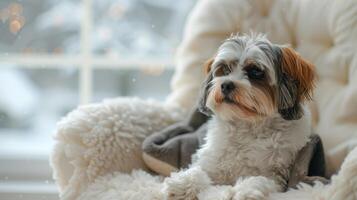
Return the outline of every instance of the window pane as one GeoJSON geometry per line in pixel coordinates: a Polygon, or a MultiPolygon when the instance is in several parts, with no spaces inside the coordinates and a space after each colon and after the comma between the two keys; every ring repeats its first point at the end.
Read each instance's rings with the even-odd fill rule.
{"type": "Polygon", "coordinates": [[[57,69],[23,69],[8,65],[9,66],[0,68],[0,92],[1,96],[0,103],[0,154],[32,153],[44,155],[48,154],[53,142],[52,137],[55,127],[57,121],[71,110],[75,108],[78,103],[78,73],[75,68],[57,69]]]}
{"type": "Polygon", "coordinates": [[[173,72],[172,70],[165,70],[162,68],[155,69],[151,68],[147,68],[140,70],[128,70],[122,71],[114,70],[105,70],[99,69],[94,71],[94,98],[93,100],[97,102],[103,100],[103,98],[109,98],[121,96],[132,96],[144,98],[153,98],[159,100],[164,100],[169,93],[170,89],[170,78],[173,72]]]}
{"type": "Polygon", "coordinates": [[[25,0],[0,0],[0,54],[15,53],[49,53],[57,54],[61,53],[70,54],[79,52],[79,46],[81,5],[81,1],[73,0],[25,0]]]}
{"type": "Polygon", "coordinates": [[[180,41],[183,29],[185,19],[190,9],[196,1],[192,0],[182,0],[178,1],[166,0],[94,0],[93,10],[94,16],[93,47],[94,52],[98,54],[106,54],[112,56],[122,56],[145,57],[149,56],[162,57],[171,57],[175,51],[175,49],[180,41]]]}

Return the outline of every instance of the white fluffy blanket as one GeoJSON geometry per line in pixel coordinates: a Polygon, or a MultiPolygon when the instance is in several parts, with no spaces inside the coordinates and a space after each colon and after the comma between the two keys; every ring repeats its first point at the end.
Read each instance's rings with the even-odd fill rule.
{"type": "MultiPolygon", "coordinates": [[[[113,173],[97,179],[78,199],[83,200],[115,199],[118,200],[162,200],[163,198],[161,191],[162,187],[162,177],[152,176],[145,172],[139,170],[137,171],[133,171],[130,175],[119,173],[113,173]]],[[[317,182],[313,187],[302,183],[297,190],[292,189],[285,193],[278,193],[272,194],[266,199],[273,200],[357,200],[357,148],[352,151],[346,159],[338,175],[334,176],[330,185],[325,186],[317,182]]],[[[199,194],[198,199],[201,200],[230,200],[232,196],[231,186],[214,186],[199,194]]]]}
{"type": "MultiPolygon", "coordinates": [[[[57,143],[51,158],[51,163],[54,170],[54,176],[60,188],[61,199],[72,200],[76,199],[85,200],[161,200],[162,177],[148,174],[142,161],[140,144],[145,136],[181,119],[184,112],[177,108],[166,106],[159,102],[134,99],[116,99],[99,104],[81,107],[71,113],[58,124],[57,143]]],[[[278,200],[289,199],[310,199],[323,200],[327,199],[346,200],[357,199],[357,147],[349,153],[345,160],[338,175],[334,176],[330,185],[324,186],[318,183],[314,186],[301,185],[298,190],[291,190],[286,193],[271,194],[270,199],[278,200]]],[[[201,193],[198,197],[203,200],[211,200],[229,199],[231,192],[231,186],[215,186],[201,193]]]]}

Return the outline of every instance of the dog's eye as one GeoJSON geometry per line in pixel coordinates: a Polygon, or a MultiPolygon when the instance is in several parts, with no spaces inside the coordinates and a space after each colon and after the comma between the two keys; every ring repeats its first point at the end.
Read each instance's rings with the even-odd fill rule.
{"type": "Polygon", "coordinates": [[[222,69],[223,75],[227,75],[231,73],[231,68],[230,70],[229,66],[224,64],[223,66],[222,64],[222,69]]]}
{"type": "Polygon", "coordinates": [[[220,64],[222,65],[219,65],[215,73],[215,76],[225,76],[231,73],[231,70],[229,66],[225,64],[220,64]]]}
{"type": "Polygon", "coordinates": [[[255,66],[249,66],[246,71],[247,73],[247,77],[248,75],[249,79],[258,80],[264,79],[265,75],[264,71],[261,70],[261,69],[254,65],[255,66]]]}

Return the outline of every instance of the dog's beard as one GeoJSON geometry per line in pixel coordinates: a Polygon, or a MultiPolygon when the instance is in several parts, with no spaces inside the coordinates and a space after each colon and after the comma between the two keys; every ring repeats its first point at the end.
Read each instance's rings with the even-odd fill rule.
{"type": "Polygon", "coordinates": [[[223,95],[220,89],[219,84],[214,84],[209,93],[207,97],[207,107],[212,110],[214,114],[223,120],[228,121],[240,120],[255,121],[271,115],[276,112],[276,107],[274,101],[274,95],[269,92],[253,87],[249,89],[243,87],[239,87],[239,88],[228,95],[223,95]]]}

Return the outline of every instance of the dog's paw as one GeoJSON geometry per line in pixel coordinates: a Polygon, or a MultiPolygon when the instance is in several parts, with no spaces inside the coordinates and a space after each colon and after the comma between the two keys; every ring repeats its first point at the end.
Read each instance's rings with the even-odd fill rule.
{"type": "Polygon", "coordinates": [[[164,182],[163,192],[166,200],[196,200],[199,192],[206,188],[210,185],[210,180],[206,173],[200,169],[202,168],[196,167],[198,168],[191,168],[187,170],[176,173],[172,173],[171,177],[166,178],[164,182]]]}
{"type": "Polygon", "coordinates": [[[233,200],[266,200],[270,193],[279,191],[279,186],[272,180],[262,176],[250,176],[252,177],[240,178],[238,179],[234,187],[233,188],[234,191],[233,200]]]}
{"type": "Polygon", "coordinates": [[[239,178],[237,181],[233,189],[234,191],[233,200],[265,200],[271,194],[269,193],[275,192],[279,190],[279,188],[275,183],[274,181],[262,176],[251,176],[253,177],[239,178]]]}

